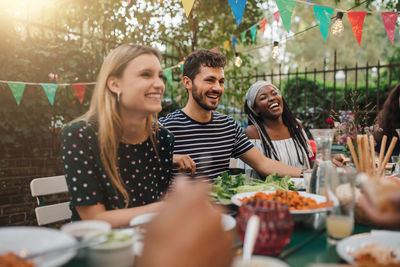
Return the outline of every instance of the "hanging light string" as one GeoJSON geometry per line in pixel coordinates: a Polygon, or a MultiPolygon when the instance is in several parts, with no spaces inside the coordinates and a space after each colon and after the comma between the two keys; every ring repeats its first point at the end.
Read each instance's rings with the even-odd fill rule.
{"type": "MultiPolygon", "coordinates": [[[[312,26],[288,36],[287,37],[282,39],[279,42],[278,40],[280,46],[280,44],[284,44],[289,40],[294,39],[295,37],[308,31],[317,27],[318,27],[318,24],[312,26]]],[[[247,53],[261,48],[267,46],[271,45],[271,43],[264,43],[246,50],[244,50],[241,52],[239,53],[247,53]]],[[[346,10],[343,11],[346,13],[368,2],[368,0],[364,0],[364,1],[346,10]]],[[[313,4],[311,3],[305,2],[300,0],[295,0],[293,1],[309,4],[313,4]]],[[[336,18],[336,15],[331,17],[331,20],[336,18]]],[[[336,9],[339,10],[340,12],[344,12],[340,10],[342,9],[336,9]]]]}

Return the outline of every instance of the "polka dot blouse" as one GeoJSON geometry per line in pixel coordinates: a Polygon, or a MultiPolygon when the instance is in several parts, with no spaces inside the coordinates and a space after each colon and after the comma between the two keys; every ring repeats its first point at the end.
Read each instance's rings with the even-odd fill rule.
{"type": "MultiPolygon", "coordinates": [[[[71,198],[72,221],[81,219],[76,211],[75,206],[94,205],[103,204],[107,210],[119,209],[125,206],[123,197],[113,185],[102,164],[97,139],[97,132],[94,126],[81,121],[74,123],[63,130],[62,137],[62,160],[68,187],[71,198]]],[[[167,129],[161,128],[158,131],[157,147],[160,161],[158,159],[150,139],[147,140],[142,143],[133,145],[121,142],[118,151],[118,168],[125,187],[129,195],[130,201],[129,207],[133,207],[145,205],[156,201],[162,197],[169,185],[172,178],[172,161],[174,136],[167,129]]]]}

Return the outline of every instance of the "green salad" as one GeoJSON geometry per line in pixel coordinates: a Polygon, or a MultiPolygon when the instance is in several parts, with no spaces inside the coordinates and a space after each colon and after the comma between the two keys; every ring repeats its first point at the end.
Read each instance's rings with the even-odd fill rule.
{"type": "Polygon", "coordinates": [[[281,176],[275,173],[270,175],[266,177],[265,181],[249,177],[245,177],[241,174],[234,176],[229,175],[227,172],[225,172],[215,179],[212,185],[212,191],[211,195],[214,200],[221,203],[226,205],[231,204],[231,197],[237,193],[257,191],[276,191],[277,189],[286,190],[295,190],[295,185],[293,181],[290,181],[290,176],[281,176]]]}

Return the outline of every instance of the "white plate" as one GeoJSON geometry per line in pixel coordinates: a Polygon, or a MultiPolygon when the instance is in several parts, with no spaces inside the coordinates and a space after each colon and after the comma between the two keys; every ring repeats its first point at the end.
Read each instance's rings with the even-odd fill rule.
{"type": "MultiPolygon", "coordinates": [[[[241,203],[240,199],[243,199],[245,197],[250,197],[254,195],[259,192],[243,192],[245,193],[241,193],[234,195],[231,199],[232,203],[233,203],[238,206],[241,206],[242,203],[241,203]]],[[[312,213],[325,212],[327,208],[317,208],[319,209],[299,210],[290,210],[291,215],[302,214],[308,214],[312,213]]],[[[318,203],[326,202],[326,197],[321,195],[319,195],[303,192],[298,192],[301,196],[305,197],[309,197],[313,199],[318,203]]],[[[260,191],[267,194],[271,193],[275,193],[275,191],[260,191]]]]}
{"type": "Polygon", "coordinates": [[[289,179],[291,180],[289,181],[293,181],[295,185],[294,185],[296,190],[304,190],[305,188],[304,182],[304,178],[300,178],[294,177],[289,179]]]}
{"type": "Polygon", "coordinates": [[[336,246],[336,250],[339,256],[348,263],[355,264],[355,259],[349,254],[356,251],[362,248],[366,245],[374,243],[378,246],[383,248],[385,247],[398,249],[400,246],[400,232],[394,232],[392,233],[381,233],[373,234],[367,233],[354,235],[346,238],[338,242],[336,246]]]}
{"type": "Polygon", "coordinates": [[[276,258],[265,256],[260,256],[252,255],[250,263],[246,262],[247,263],[243,262],[242,257],[237,256],[234,260],[232,267],[260,267],[264,266],[273,267],[289,267],[289,265],[285,262],[276,258]]]}
{"type": "MultiPolygon", "coordinates": [[[[57,230],[41,227],[4,227],[0,228],[0,254],[4,254],[8,252],[13,252],[17,254],[23,249],[30,253],[40,252],[62,246],[71,245],[77,242],[72,236],[57,230]]],[[[58,253],[50,254],[46,256],[34,259],[35,267],[53,267],[60,266],[68,261],[76,255],[75,249],[58,253]]]]}
{"type": "MultiPolygon", "coordinates": [[[[145,224],[151,221],[158,213],[148,213],[140,215],[139,215],[133,218],[130,222],[130,226],[134,227],[137,226],[145,224]]],[[[221,224],[223,225],[225,231],[229,231],[233,229],[236,225],[236,220],[231,216],[226,214],[222,214],[221,220],[221,224]]]]}

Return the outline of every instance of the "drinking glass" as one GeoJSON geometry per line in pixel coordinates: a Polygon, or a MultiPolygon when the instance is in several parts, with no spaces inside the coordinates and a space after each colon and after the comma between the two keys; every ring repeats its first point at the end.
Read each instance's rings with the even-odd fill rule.
{"type": "Polygon", "coordinates": [[[325,194],[325,184],[327,177],[331,175],[332,172],[334,172],[334,167],[331,161],[331,151],[334,134],[336,130],[334,129],[309,129],[312,135],[317,146],[316,159],[314,163],[313,170],[310,181],[310,188],[309,192],[312,193],[323,195],[325,194]]]}
{"type": "Polygon", "coordinates": [[[248,201],[244,203],[239,207],[238,214],[236,218],[237,222],[237,229],[239,237],[243,243],[247,222],[252,215],[258,215],[260,219],[260,225],[258,234],[256,240],[254,250],[254,254],[273,255],[277,254],[289,243],[293,228],[294,223],[288,206],[279,202],[263,200],[255,200],[253,201],[248,201]]]}
{"type": "Polygon", "coordinates": [[[336,244],[337,241],[349,236],[353,232],[354,224],[354,214],[355,192],[355,183],[357,172],[355,168],[349,167],[337,168],[335,175],[328,175],[326,183],[327,211],[326,222],[328,244],[336,244]]]}

